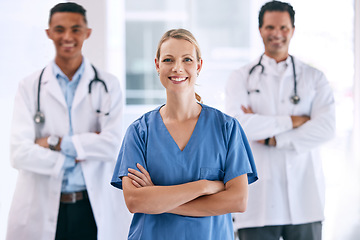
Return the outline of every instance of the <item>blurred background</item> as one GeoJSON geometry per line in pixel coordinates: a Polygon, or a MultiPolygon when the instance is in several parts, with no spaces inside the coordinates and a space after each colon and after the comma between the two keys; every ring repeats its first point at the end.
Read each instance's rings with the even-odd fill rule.
{"type": "MultiPolygon", "coordinates": [[[[101,0],[81,0],[74,1],[84,6],[87,11],[89,25],[93,30],[91,37],[85,43],[84,54],[97,67],[105,70],[117,76],[121,82],[124,95],[124,114],[123,129],[125,130],[130,123],[145,112],[165,102],[165,92],[158,79],[154,65],[154,60],[157,43],[164,32],[173,28],[185,28],[190,30],[196,37],[201,47],[204,63],[197,85],[197,91],[202,97],[205,104],[224,110],[224,88],[230,72],[253,60],[264,51],[258,28],[258,13],[260,8],[266,1],[258,0],[101,0]]],[[[295,33],[290,46],[290,53],[324,72],[334,90],[337,110],[337,133],[335,138],[322,147],[322,155],[327,187],[325,212],[326,218],[323,227],[323,240],[351,240],[360,239],[360,196],[360,163],[360,88],[359,84],[360,76],[360,0],[289,0],[295,10],[295,33]]],[[[0,159],[0,240],[5,239],[7,217],[16,181],[17,171],[10,166],[9,151],[9,141],[13,102],[19,81],[31,73],[42,68],[54,58],[55,51],[52,43],[45,34],[50,9],[60,1],[48,0],[0,0],[0,106],[1,110],[0,159]]]]}

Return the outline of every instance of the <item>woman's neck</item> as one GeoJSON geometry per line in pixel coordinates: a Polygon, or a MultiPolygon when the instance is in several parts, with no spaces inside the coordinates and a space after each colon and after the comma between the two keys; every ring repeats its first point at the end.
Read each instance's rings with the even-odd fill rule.
{"type": "Polygon", "coordinates": [[[182,121],[190,119],[196,117],[196,119],[199,115],[201,111],[201,105],[198,104],[195,98],[195,94],[193,94],[193,95],[185,97],[181,97],[167,96],[167,100],[165,106],[160,109],[160,112],[163,118],[174,119],[172,120],[182,121]]]}

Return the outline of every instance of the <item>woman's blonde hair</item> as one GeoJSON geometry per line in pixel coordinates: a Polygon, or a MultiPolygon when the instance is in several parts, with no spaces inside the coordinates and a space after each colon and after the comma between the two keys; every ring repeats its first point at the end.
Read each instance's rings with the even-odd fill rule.
{"type": "MultiPolygon", "coordinates": [[[[163,43],[167,40],[171,38],[186,40],[194,45],[196,51],[196,55],[197,61],[201,61],[201,52],[197,41],[191,32],[185,29],[173,29],[166,32],[159,41],[156,53],[156,58],[159,62],[160,58],[160,49],[163,43]]],[[[196,93],[195,92],[195,97],[198,102],[202,102],[201,97],[196,93]]]]}

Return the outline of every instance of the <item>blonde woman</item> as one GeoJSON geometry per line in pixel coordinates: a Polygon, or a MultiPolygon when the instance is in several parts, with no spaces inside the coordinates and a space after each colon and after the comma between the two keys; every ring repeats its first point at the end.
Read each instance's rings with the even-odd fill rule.
{"type": "Polygon", "coordinates": [[[175,29],[165,33],[159,43],[155,60],[156,69],[159,74],[160,80],[166,91],[167,99],[165,104],[147,113],[130,125],[125,136],[112,181],[113,185],[123,190],[127,207],[134,215],[129,234],[129,239],[149,239],[153,240],[170,239],[233,239],[233,233],[231,212],[245,212],[248,195],[248,184],[257,180],[257,175],[251,151],[244,133],[237,120],[201,103],[200,97],[195,92],[195,84],[202,67],[203,62],[197,41],[189,31],[182,29],[175,29]]]}

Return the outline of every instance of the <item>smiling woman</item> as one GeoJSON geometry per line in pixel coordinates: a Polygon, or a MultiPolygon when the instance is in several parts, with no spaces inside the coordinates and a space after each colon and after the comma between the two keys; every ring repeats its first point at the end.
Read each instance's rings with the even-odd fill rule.
{"type": "Polygon", "coordinates": [[[166,104],[147,113],[131,124],[126,133],[111,184],[123,190],[126,203],[130,212],[135,213],[133,219],[129,234],[129,239],[234,239],[231,212],[244,212],[247,204],[247,185],[257,180],[257,175],[251,151],[244,133],[239,123],[234,119],[215,109],[197,102],[194,87],[198,73],[201,71],[202,61],[196,40],[189,31],[182,29],[175,29],[165,33],[159,43],[155,63],[162,84],[165,88],[167,97],[166,104]]]}
{"type": "MultiPolygon", "coordinates": [[[[187,88],[190,95],[194,96],[195,92],[194,87],[197,77],[201,71],[202,65],[201,53],[197,44],[194,40],[190,40],[195,38],[189,32],[189,38],[184,30],[175,30],[173,31],[169,31],[160,41],[155,60],[156,69],[159,74],[161,83],[166,89],[167,94],[171,94],[173,84],[179,85],[174,90],[183,88],[187,88]]],[[[201,101],[200,97],[197,101],[201,101]]]]}

